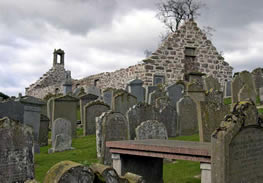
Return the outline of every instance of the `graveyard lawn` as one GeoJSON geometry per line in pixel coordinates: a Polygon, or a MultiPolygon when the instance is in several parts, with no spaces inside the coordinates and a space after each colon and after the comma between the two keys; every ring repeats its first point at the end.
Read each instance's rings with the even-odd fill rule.
{"type": "MultiPolygon", "coordinates": [[[[36,178],[39,182],[43,182],[44,179],[47,172],[52,166],[61,161],[65,160],[69,160],[83,164],[88,165],[98,162],[96,155],[96,139],[95,135],[91,135],[83,137],[82,134],[82,129],[77,129],[77,138],[73,139],[72,145],[75,149],[73,150],[48,154],[48,149],[52,146],[40,147],[40,154],[35,154],[35,174],[36,178]]],[[[200,163],[196,162],[186,161],[175,161],[171,162],[164,162],[164,183],[201,183],[200,176],[200,163]]],[[[198,134],[191,136],[182,136],[168,139],[172,140],[200,141],[199,140],[198,134]]]]}

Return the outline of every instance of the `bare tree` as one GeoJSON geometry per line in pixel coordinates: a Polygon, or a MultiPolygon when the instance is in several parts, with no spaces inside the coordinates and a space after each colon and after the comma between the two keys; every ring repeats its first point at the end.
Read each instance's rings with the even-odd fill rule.
{"type": "Polygon", "coordinates": [[[186,20],[190,20],[194,19],[200,15],[199,12],[200,9],[206,5],[202,3],[198,0],[164,0],[157,5],[159,10],[159,12],[157,16],[167,27],[170,31],[174,32],[178,29],[181,22],[186,20]]]}

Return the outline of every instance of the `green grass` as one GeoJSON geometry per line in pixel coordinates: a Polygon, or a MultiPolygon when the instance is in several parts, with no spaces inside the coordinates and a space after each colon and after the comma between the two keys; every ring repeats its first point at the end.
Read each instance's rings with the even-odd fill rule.
{"type": "Polygon", "coordinates": [[[259,114],[263,115],[263,108],[259,108],[261,109],[258,109],[259,114]]]}
{"type": "Polygon", "coordinates": [[[228,98],[224,98],[224,104],[227,105],[232,104],[232,98],[230,97],[228,98]]]}
{"type": "Polygon", "coordinates": [[[77,120],[81,120],[80,113],[80,107],[78,107],[77,110],[77,120]]]}
{"type": "MultiPolygon", "coordinates": [[[[75,149],[73,150],[48,154],[48,149],[52,146],[40,147],[40,154],[35,154],[35,174],[36,178],[39,182],[43,182],[47,171],[54,165],[59,162],[65,160],[69,160],[83,164],[87,165],[98,162],[96,155],[96,139],[95,135],[85,136],[87,137],[82,137],[82,129],[77,129],[77,138],[73,139],[72,145],[75,149]]],[[[163,171],[164,177],[164,183],[201,183],[200,178],[196,178],[194,177],[200,175],[200,164],[197,162],[187,161],[183,161],[180,160],[169,163],[164,163],[163,171]]],[[[172,138],[169,138],[169,140],[176,140],[195,141],[199,141],[199,137],[197,133],[196,135],[190,136],[184,136],[172,138]]]]}

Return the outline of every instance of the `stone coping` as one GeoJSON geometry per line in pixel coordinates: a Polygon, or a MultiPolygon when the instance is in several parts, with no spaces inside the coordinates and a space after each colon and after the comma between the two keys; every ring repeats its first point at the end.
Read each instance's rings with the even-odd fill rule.
{"type": "Polygon", "coordinates": [[[198,142],[183,141],[173,140],[161,140],[151,139],[149,140],[140,140],[118,141],[112,141],[106,142],[106,146],[110,148],[111,153],[132,155],[145,156],[164,158],[171,159],[177,159],[194,161],[211,163],[211,147],[210,143],[198,142]]]}

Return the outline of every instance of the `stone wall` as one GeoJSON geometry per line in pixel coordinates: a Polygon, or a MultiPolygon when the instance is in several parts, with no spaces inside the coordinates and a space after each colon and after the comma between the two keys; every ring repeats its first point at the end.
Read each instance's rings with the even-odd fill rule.
{"type": "Polygon", "coordinates": [[[61,65],[57,64],[59,65],[55,65],[47,72],[37,81],[33,84],[32,84],[27,88],[26,89],[26,95],[32,96],[40,98],[44,98],[48,93],[55,93],[55,92],[57,88],[57,92],[61,93],[63,90],[63,88],[62,83],[65,81],[66,77],[66,71],[64,67],[64,65],[61,65]]]}
{"type": "Polygon", "coordinates": [[[155,52],[153,52],[151,56],[143,60],[142,64],[135,65],[125,69],[121,69],[114,72],[108,72],[90,76],[75,82],[75,84],[80,84],[80,86],[93,85],[95,80],[99,79],[97,86],[102,89],[108,87],[121,88],[125,88],[128,81],[137,77],[144,81],[144,86],[149,86],[154,85],[154,77],[159,76],[164,77],[164,82],[167,84],[171,84],[178,80],[184,79],[184,74],[191,72],[202,72],[213,77],[218,79],[222,87],[225,82],[231,80],[233,68],[230,66],[218,52],[211,42],[202,31],[202,30],[198,28],[196,22],[190,21],[184,24],[179,30],[171,34],[155,52]]]}

